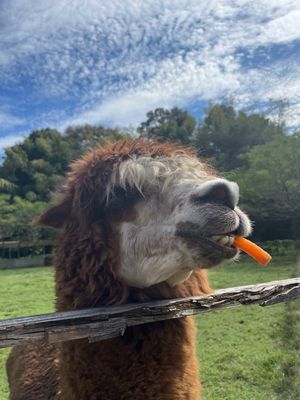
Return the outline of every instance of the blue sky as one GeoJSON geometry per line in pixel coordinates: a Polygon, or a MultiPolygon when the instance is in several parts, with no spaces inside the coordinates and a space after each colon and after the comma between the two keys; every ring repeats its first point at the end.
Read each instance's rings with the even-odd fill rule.
{"type": "MultiPolygon", "coordinates": [[[[199,116],[208,101],[219,101],[224,98],[234,97],[237,108],[248,110],[264,109],[270,100],[274,102],[283,101],[289,104],[285,109],[284,116],[290,129],[300,126],[300,0],[212,0],[208,1],[188,0],[0,0],[0,149],[17,142],[32,130],[49,126],[61,130],[69,125],[89,123],[121,127],[135,126],[145,119],[146,112],[160,106],[168,108],[178,106],[188,110],[199,116]]],[[[269,107],[270,117],[275,117],[269,107]]]]}

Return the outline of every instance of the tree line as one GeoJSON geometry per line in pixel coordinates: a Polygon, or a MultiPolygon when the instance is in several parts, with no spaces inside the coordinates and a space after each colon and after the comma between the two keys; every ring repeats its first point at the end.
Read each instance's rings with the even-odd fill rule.
{"type": "MultiPolygon", "coordinates": [[[[263,240],[299,238],[300,230],[300,132],[289,133],[283,123],[275,122],[261,114],[238,111],[230,104],[211,104],[207,109],[204,116],[198,121],[186,111],[175,107],[171,109],[158,108],[147,113],[146,118],[137,129],[137,135],[160,141],[171,141],[195,147],[200,157],[205,158],[220,171],[222,175],[239,183],[241,190],[241,205],[250,215],[255,222],[255,235],[257,239],[263,240]]],[[[128,133],[119,130],[97,126],[84,125],[69,127],[62,133],[50,128],[34,131],[20,143],[5,149],[4,159],[0,169],[0,240],[9,240],[26,237],[26,240],[49,235],[48,231],[32,227],[29,222],[52,201],[53,193],[63,180],[63,176],[67,172],[69,163],[78,158],[93,146],[102,146],[107,142],[131,137],[128,133]]]]}

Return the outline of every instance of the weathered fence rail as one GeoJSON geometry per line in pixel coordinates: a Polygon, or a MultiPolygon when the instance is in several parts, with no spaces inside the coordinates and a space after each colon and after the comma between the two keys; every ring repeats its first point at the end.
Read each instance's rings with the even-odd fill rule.
{"type": "Polygon", "coordinates": [[[257,303],[261,306],[266,306],[295,299],[300,296],[300,277],[298,278],[219,290],[208,296],[184,298],[143,303],[133,303],[123,305],[46,314],[0,321],[0,348],[37,341],[52,343],[83,338],[87,338],[90,342],[106,339],[122,335],[128,327],[158,321],[178,318],[199,313],[257,303]]]}
{"type": "Polygon", "coordinates": [[[52,240],[40,240],[32,242],[16,241],[0,241],[0,249],[3,248],[12,248],[10,249],[24,248],[40,246],[54,246],[55,244],[56,243],[52,240]]]}
{"type": "Polygon", "coordinates": [[[54,240],[38,240],[30,242],[20,241],[0,241],[0,269],[8,269],[23,268],[41,266],[48,266],[52,264],[52,251],[55,245],[54,240]]]}

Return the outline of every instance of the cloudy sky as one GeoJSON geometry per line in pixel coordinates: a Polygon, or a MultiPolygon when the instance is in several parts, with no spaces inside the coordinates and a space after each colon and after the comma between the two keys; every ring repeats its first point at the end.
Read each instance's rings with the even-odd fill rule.
{"type": "Polygon", "coordinates": [[[146,112],[159,106],[168,107],[178,106],[188,110],[198,117],[209,100],[216,101],[234,96],[236,106],[246,110],[265,109],[266,103],[282,101],[289,104],[285,109],[285,117],[290,128],[300,126],[300,0],[292,0],[104,0],[0,0],[0,149],[14,143],[34,129],[50,126],[63,130],[67,125],[88,123],[122,127],[136,125],[144,119],[146,112]]]}

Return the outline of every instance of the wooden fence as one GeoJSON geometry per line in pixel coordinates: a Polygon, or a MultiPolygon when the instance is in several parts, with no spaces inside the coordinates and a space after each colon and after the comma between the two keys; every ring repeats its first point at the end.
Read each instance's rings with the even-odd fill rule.
{"type": "Polygon", "coordinates": [[[212,294],[205,296],[166,300],[143,303],[133,303],[124,305],[45,314],[0,321],[0,347],[9,347],[18,344],[25,344],[29,342],[52,343],[86,338],[91,342],[102,340],[123,335],[128,326],[129,327],[159,321],[173,319],[226,308],[258,303],[261,306],[267,306],[295,299],[300,296],[300,277],[297,278],[219,290],[212,294]]]}
{"type": "Polygon", "coordinates": [[[55,244],[53,240],[38,240],[33,242],[17,241],[0,241],[0,269],[21,268],[39,266],[51,265],[52,261],[52,256],[51,254],[55,244]],[[28,252],[25,256],[21,254],[24,250],[28,252]]]}
{"type": "Polygon", "coordinates": [[[34,242],[16,241],[0,241],[0,249],[9,249],[28,248],[37,246],[41,247],[50,246],[54,246],[54,241],[52,240],[39,240],[34,242]]]}

